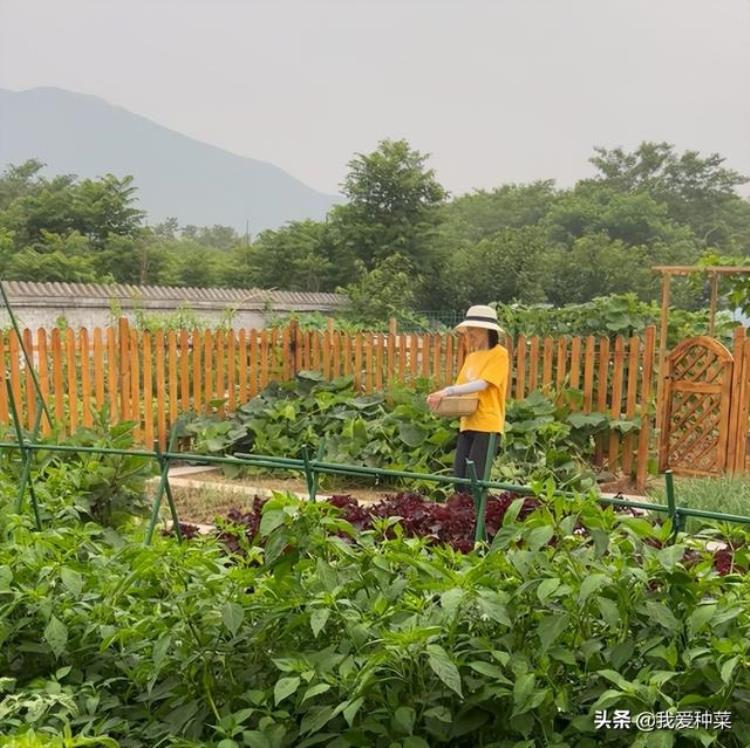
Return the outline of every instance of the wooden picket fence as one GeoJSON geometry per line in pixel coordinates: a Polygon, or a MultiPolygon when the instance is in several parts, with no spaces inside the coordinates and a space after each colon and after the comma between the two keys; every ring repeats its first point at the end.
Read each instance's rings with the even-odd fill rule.
{"type": "MultiPolygon", "coordinates": [[[[22,331],[23,345],[33,356],[43,395],[56,420],[67,431],[94,424],[96,413],[107,407],[110,421],[135,420],[138,440],[144,444],[165,447],[170,424],[183,412],[231,412],[273,381],[286,381],[302,370],[320,371],[325,378],[351,375],[356,388],[366,392],[384,389],[395,383],[411,385],[419,378],[430,379],[436,388],[454,381],[465,355],[461,339],[451,334],[400,334],[392,328],[389,333],[346,334],[330,329],[323,332],[304,331],[293,325],[282,329],[219,331],[208,330],[140,332],[123,319],[109,328],[22,331]]],[[[620,469],[645,481],[651,424],[648,413],[653,391],[655,328],[649,327],[641,338],[574,337],[505,339],[512,365],[509,398],[521,399],[536,389],[571,387],[583,391],[582,412],[606,412],[614,417],[641,418],[639,435],[612,436],[598,447],[597,457],[613,471],[620,469]]],[[[21,351],[21,343],[12,331],[0,334],[0,380],[10,379],[12,394],[25,425],[30,428],[35,416],[34,388],[21,351]]],[[[9,423],[9,406],[5,381],[0,381],[0,423],[9,423]]],[[[50,424],[42,418],[43,433],[50,433],[50,424]]]]}

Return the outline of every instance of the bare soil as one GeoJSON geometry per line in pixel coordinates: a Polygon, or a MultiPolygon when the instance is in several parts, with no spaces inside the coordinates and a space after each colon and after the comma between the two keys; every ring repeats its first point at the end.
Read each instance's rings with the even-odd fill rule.
{"type": "MultiPolygon", "coordinates": [[[[176,479],[172,482],[172,490],[178,514],[182,522],[203,523],[212,523],[217,516],[224,516],[231,508],[250,509],[254,499],[254,494],[236,491],[236,486],[245,486],[274,491],[281,491],[307,494],[307,487],[305,481],[298,478],[286,478],[263,476],[249,476],[239,479],[228,478],[219,471],[208,471],[185,476],[187,480],[193,482],[193,486],[180,485],[180,480],[176,479]],[[205,487],[194,485],[197,483],[207,483],[205,487]],[[222,490],[219,484],[225,485],[227,490],[222,490]]],[[[398,492],[398,489],[384,487],[378,488],[339,483],[332,485],[319,486],[318,492],[320,496],[335,495],[350,495],[363,503],[372,503],[380,501],[386,494],[398,492]]],[[[163,511],[168,512],[167,506],[163,511]]]]}
{"type": "Polygon", "coordinates": [[[647,485],[645,490],[639,490],[636,486],[632,478],[628,476],[623,476],[615,480],[599,484],[599,488],[602,493],[621,493],[625,495],[634,495],[646,497],[648,493],[649,481],[647,481],[647,485]]]}

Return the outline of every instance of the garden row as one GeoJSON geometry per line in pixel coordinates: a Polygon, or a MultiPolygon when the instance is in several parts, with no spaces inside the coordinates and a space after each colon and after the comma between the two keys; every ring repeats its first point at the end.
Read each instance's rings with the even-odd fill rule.
{"type": "MultiPolygon", "coordinates": [[[[350,377],[326,381],[316,372],[301,372],[294,380],[273,384],[230,416],[200,416],[184,422],[178,433],[192,437],[194,451],[212,454],[245,452],[282,457],[298,456],[304,448],[327,462],[423,473],[444,473],[452,467],[458,423],[437,417],[426,408],[424,386],[415,390],[394,388],[387,393],[359,394],[353,389],[350,377]]],[[[493,479],[524,484],[534,480],[554,479],[559,486],[586,489],[594,484],[593,462],[611,434],[627,435],[637,432],[639,421],[615,418],[603,413],[582,413],[582,392],[567,388],[548,396],[538,392],[508,404],[506,429],[493,470],[493,479]]],[[[432,490],[433,486],[427,483],[421,488],[432,490]]]]}
{"type": "MultiPolygon", "coordinates": [[[[558,499],[551,486],[533,500],[501,496],[490,500],[490,546],[454,550],[462,521],[473,523],[471,499],[459,496],[442,508],[405,494],[367,512],[347,498],[313,504],[280,495],[224,522],[219,536],[197,537],[183,544],[167,536],[144,548],[141,527],[127,521],[116,529],[95,523],[72,479],[57,473],[55,487],[68,493],[45,502],[45,531],[33,532],[29,518],[4,513],[0,551],[0,685],[0,723],[9,731],[57,734],[66,727],[83,738],[108,735],[122,746],[350,746],[575,747],[653,745],[632,733],[596,728],[594,717],[601,709],[731,711],[732,733],[703,728],[683,731],[680,745],[744,746],[750,741],[749,610],[744,547],[730,552],[732,567],[718,569],[715,557],[690,540],[669,545],[670,527],[600,507],[588,497],[558,499]]],[[[659,745],[673,745],[674,735],[659,731],[659,745]]],[[[6,473],[0,487],[8,500],[12,483],[6,473]]]]}

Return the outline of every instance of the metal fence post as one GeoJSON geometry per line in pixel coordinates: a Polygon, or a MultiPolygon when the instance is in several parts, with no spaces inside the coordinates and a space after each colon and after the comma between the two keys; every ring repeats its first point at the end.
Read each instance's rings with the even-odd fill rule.
{"type": "Polygon", "coordinates": [[[157,445],[157,456],[161,469],[159,488],[153,502],[151,514],[144,541],[145,545],[149,545],[152,539],[160,508],[163,495],[166,493],[175,532],[178,540],[182,542],[182,534],[177,513],[172,494],[168,476],[169,464],[174,447],[177,431],[175,423],[170,430],[168,446],[168,453],[164,456],[157,445]]]}
{"type": "Polygon", "coordinates": [[[306,482],[309,500],[314,503],[316,501],[317,487],[317,476],[314,465],[310,462],[308,448],[304,447],[302,452],[306,482]]]}
{"type": "Polygon", "coordinates": [[[681,528],[681,514],[679,509],[676,505],[672,470],[668,469],[664,472],[665,480],[665,485],[668,511],[668,515],[672,523],[672,537],[674,538],[681,528]]]}
{"type": "MultiPolygon", "coordinates": [[[[38,504],[33,484],[29,481],[33,451],[29,449],[23,435],[16,402],[10,380],[6,380],[7,395],[15,431],[22,457],[23,465],[20,483],[15,505],[16,514],[21,512],[26,488],[28,483],[37,530],[41,530],[41,522],[38,504]]],[[[39,395],[37,393],[37,410],[31,440],[32,446],[36,441],[40,426],[42,413],[39,395]]]]}
{"type": "Polygon", "coordinates": [[[479,484],[475,464],[472,460],[466,460],[466,466],[470,481],[470,485],[475,507],[475,543],[481,542],[486,539],[485,526],[486,492],[479,484]]]}

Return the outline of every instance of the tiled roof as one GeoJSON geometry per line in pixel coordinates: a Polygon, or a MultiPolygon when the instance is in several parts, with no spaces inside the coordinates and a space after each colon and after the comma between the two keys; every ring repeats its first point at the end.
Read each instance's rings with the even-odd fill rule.
{"type": "Polygon", "coordinates": [[[120,284],[105,285],[99,284],[19,281],[3,281],[9,300],[32,297],[41,297],[50,300],[58,299],[85,298],[119,299],[125,301],[172,300],[176,302],[221,302],[239,305],[263,305],[267,303],[338,306],[344,304],[344,298],[338,294],[323,292],[303,292],[256,289],[198,288],[154,286],[140,286],[120,284]]]}

